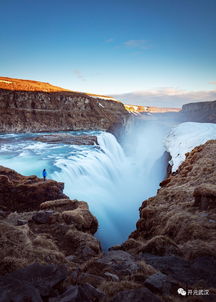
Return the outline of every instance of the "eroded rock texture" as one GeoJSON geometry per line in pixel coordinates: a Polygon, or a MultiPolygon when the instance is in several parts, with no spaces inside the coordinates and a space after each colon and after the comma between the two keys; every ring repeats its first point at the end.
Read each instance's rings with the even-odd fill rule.
{"type": "MultiPolygon", "coordinates": [[[[87,302],[94,301],[102,302],[121,301],[149,301],[178,302],[183,299],[189,302],[210,302],[215,300],[216,286],[215,272],[216,268],[216,226],[215,188],[216,178],[215,166],[216,162],[216,141],[209,141],[204,145],[197,147],[187,155],[186,159],[178,170],[161,183],[161,188],[156,196],[145,201],[140,208],[140,218],[138,222],[136,231],[131,234],[129,239],[120,246],[113,247],[109,252],[101,252],[100,244],[93,235],[96,231],[98,226],[97,220],[89,211],[87,203],[83,201],[71,200],[66,197],[37,203],[40,209],[31,208],[27,211],[18,213],[6,208],[0,211],[0,276],[1,301],[23,302],[27,299],[34,302],[77,301],[87,302]],[[208,294],[193,297],[189,296],[180,297],[176,290],[180,288],[194,292],[207,290],[208,294]]],[[[15,171],[6,169],[11,180],[15,181],[20,178],[15,171]]],[[[14,182],[15,189],[19,183],[14,182]]],[[[26,192],[30,189],[26,186],[26,192]]]]}
{"type": "MultiPolygon", "coordinates": [[[[190,288],[192,292],[198,290],[208,289],[208,296],[199,296],[198,301],[214,301],[216,289],[216,280],[214,272],[216,268],[216,152],[216,141],[212,140],[194,149],[186,155],[186,159],[177,170],[161,183],[161,187],[156,196],[144,201],[140,209],[140,218],[137,223],[135,231],[130,235],[128,240],[119,246],[112,247],[112,250],[123,250],[133,255],[134,259],[138,259],[145,264],[145,270],[148,271],[147,265],[150,265],[149,269],[151,273],[149,277],[144,276],[144,285],[156,294],[160,295],[163,301],[178,301],[177,289],[182,288],[186,289],[190,288]]],[[[133,275],[137,283],[143,278],[143,274],[133,275]]],[[[189,297],[185,297],[186,301],[194,301],[189,297]]]]}
{"type": "Polygon", "coordinates": [[[129,114],[125,109],[123,104],[113,99],[94,95],[69,91],[50,85],[47,83],[35,82],[7,78],[7,83],[3,80],[0,80],[0,133],[11,132],[36,132],[49,131],[72,130],[89,130],[93,129],[106,130],[112,129],[116,125],[123,125],[129,114]],[[12,83],[16,80],[18,83],[12,83]]]}
{"type": "Polygon", "coordinates": [[[85,135],[74,135],[62,133],[57,133],[59,134],[45,135],[39,136],[32,138],[32,140],[44,142],[49,143],[56,143],[56,144],[60,143],[76,145],[98,145],[97,138],[97,136],[85,135]]]}
{"type": "Polygon", "coordinates": [[[183,117],[184,115],[186,119],[190,121],[199,122],[203,122],[216,123],[216,101],[212,101],[208,102],[201,102],[186,104],[182,106],[182,110],[181,113],[183,117]]]}
{"type": "Polygon", "coordinates": [[[192,259],[198,256],[203,256],[208,255],[216,256],[216,231],[215,227],[216,223],[216,155],[216,141],[212,140],[194,149],[186,155],[186,159],[181,165],[177,171],[161,183],[162,188],[158,192],[157,196],[144,201],[140,209],[140,218],[137,223],[137,229],[130,236],[130,240],[123,245],[125,250],[137,250],[158,255],[165,255],[170,254],[183,255],[188,259],[192,259]]]}
{"type": "Polygon", "coordinates": [[[45,201],[63,198],[68,198],[64,193],[63,195],[64,184],[51,180],[44,181],[36,176],[24,176],[18,173],[11,169],[0,166],[0,209],[7,211],[28,211],[36,209],[39,209],[40,203],[45,201]]]}

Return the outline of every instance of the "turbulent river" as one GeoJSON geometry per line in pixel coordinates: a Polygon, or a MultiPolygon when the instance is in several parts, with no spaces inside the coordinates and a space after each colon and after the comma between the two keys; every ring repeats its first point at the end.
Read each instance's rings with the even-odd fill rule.
{"type": "Polygon", "coordinates": [[[13,134],[1,135],[0,138],[6,139],[0,144],[0,165],[11,168],[24,175],[36,175],[41,178],[42,170],[46,168],[49,178],[66,183],[64,193],[72,199],[82,200],[88,202],[91,211],[97,218],[99,222],[99,227],[96,236],[101,242],[104,249],[123,242],[134,229],[139,213],[139,208],[143,200],[154,195],[159,187],[160,181],[164,178],[166,169],[166,163],[163,155],[165,150],[163,144],[164,139],[168,132],[170,127],[155,123],[150,122],[139,126],[132,125],[126,132],[127,134],[123,137],[120,145],[114,136],[110,133],[98,131],[72,132],[67,132],[75,135],[86,134],[93,135],[97,135],[99,146],[95,145],[91,146],[81,146],[69,145],[61,143],[57,144],[50,144],[31,140],[31,138],[42,134],[13,134]]]}

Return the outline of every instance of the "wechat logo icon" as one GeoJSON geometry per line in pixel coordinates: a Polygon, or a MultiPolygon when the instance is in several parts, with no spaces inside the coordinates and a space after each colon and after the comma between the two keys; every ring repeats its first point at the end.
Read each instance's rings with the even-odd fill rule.
{"type": "Polygon", "coordinates": [[[183,288],[178,288],[177,292],[178,292],[179,295],[186,296],[187,293],[186,292],[183,288]]]}

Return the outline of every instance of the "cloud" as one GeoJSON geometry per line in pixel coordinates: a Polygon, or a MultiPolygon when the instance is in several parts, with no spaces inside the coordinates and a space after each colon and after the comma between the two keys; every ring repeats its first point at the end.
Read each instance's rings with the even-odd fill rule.
{"type": "Polygon", "coordinates": [[[212,81],[214,82],[209,82],[209,84],[214,85],[216,85],[216,81],[212,81]]]}
{"type": "Polygon", "coordinates": [[[73,72],[77,78],[84,82],[86,82],[87,81],[85,77],[80,70],[76,69],[74,70],[73,71],[73,72]]]}
{"type": "Polygon", "coordinates": [[[129,41],[125,41],[124,44],[126,47],[135,49],[139,49],[143,50],[151,48],[151,46],[148,40],[127,40],[129,41]]]}
{"type": "Polygon", "coordinates": [[[182,90],[171,87],[164,88],[160,88],[153,90],[139,91],[128,93],[116,95],[111,96],[121,101],[125,104],[129,104],[149,106],[166,107],[175,107],[180,108],[184,104],[196,102],[212,101],[216,100],[216,90],[202,91],[190,91],[182,90]]]}
{"type": "Polygon", "coordinates": [[[104,41],[107,43],[111,43],[114,42],[114,39],[112,38],[110,38],[104,41]]]}

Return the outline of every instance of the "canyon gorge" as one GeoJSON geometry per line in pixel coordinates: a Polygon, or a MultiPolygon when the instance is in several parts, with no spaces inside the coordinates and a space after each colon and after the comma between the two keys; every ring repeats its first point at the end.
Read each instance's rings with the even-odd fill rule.
{"type": "Polygon", "coordinates": [[[171,109],[165,110],[154,108],[138,112],[109,97],[70,91],[46,83],[0,77],[0,84],[0,217],[0,242],[2,247],[0,255],[0,301],[21,302],[26,300],[34,302],[96,301],[109,302],[132,301],[156,302],[189,301],[214,301],[216,290],[215,272],[216,268],[215,228],[216,222],[216,176],[215,171],[216,155],[216,101],[183,105],[182,110],[171,109]],[[48,180],[41,179],[41,171],[45,166],[48,172],[48,180]],[[179,148],[190,139],[194,140],[187,150],[179,148]],[[179,287],[188,292],[186,297],[181,297],[178,293],[179,287]],[[190,295],[189,292],[203,291],[199,297],[190,295]],[[179,129],[188,135],[179,139],[179,129]],[[178,150],[172,154],[173,148],[172,142],[178,150]],[[177,168],[173,171],[168,162],[177,168]],[[197,140],[197,133],[204,133],[197,140]]]}

